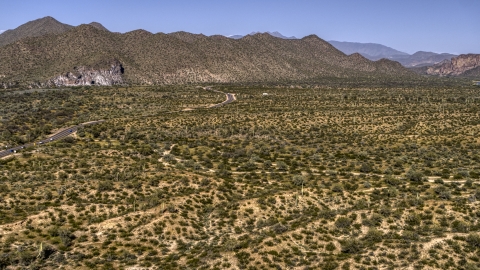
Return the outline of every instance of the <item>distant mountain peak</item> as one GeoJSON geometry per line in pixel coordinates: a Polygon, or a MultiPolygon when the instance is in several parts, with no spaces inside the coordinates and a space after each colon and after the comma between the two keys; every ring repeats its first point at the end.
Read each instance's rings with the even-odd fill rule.
{"type": "Polygon", "coordinates": [[[69,30],[74,27],[73,26],[62,23],[50,16],[47,16],[42,18],[30,21],[12,30],[7,30],[0,34],[0,47],[14,42],[21,39],[29,37],[36,37],[45,35],[50,34],[59,34],[69,30]]]}
{"type": "Polygon", "coordinates": [[[350,55],[348,55],[349,58],[358,59],[368,59],[366,58],[362,55],[359,53],[354,53],[350,55]]]}
{"type": "MultiPolygon", "coordinates": [[[[258,34],[267,34],[271,36],[283,39],[298,39],[294,36],[288,37],[283,35],[277,31],[272,32],[266,31],[268,32],[260,32],[256,31],[258,32],[252,32],[246,36],[251,36],[258,34]]],[[[244,37],[246,37],[242,35],[231,35],[226,37],[234,39],[239,39],[244,37]]]]}
{"type": "Polygon", "coordinates": [[[294,36],[288,37],[283,35],[277,31],[273,31],[275,32],[266,32],[269,34],[275,37],[281,38],[284,39],[298,39],[294,36]]]}
{"type": "Polygon", "coordinates": [[[132,34],[143,35],[147,35],[149,36],[154,34],[146,30],[142,29],[135,29],[137,30],[130,31],[124,34],[132,34]]]}
{"type": "MultiPolygon", "coordinates": [[[[13,43],[21,39],[29,37],[36,37],[45,35],[50,34],[60,34],[65,32],[75,27],[70,25],[61,23],[54,18],[50,16],[45,17],[30,21],[12,30],[0,31],[0,47],[8,44],[13,43]]],[[[98,22],[91,22],[89,25],[101,30],[110,31],[98,22]]]]}
{"type": "Polygon", "coordinates": [[[226,37],[234,39],[239,39],[243,37],[243,35],[230,35],[226,37]]]}
{"type": "Polygon", "coordinates": [[[29,22],[42,21],[53,21],[58,22],[56,19],[50,16],[46,16],[42,18],[40,18],[29,22]]]}
{"type": "Polygon", "coordinates": [[[321,38],[314,34],[310,34],[310,35],[303,37],[302,40],[309,39],[321,39],[321,38]]]}
{"type": "Polygon", "coordinates": [[[107,31],[110,31],[101,24],[97,22],[92,22],[88,24],[92,26],[93,26],[98,29],[107,31]]]}

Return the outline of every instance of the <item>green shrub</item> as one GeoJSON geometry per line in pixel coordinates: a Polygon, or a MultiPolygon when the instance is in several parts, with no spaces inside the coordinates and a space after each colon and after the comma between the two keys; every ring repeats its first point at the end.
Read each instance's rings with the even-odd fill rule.
{"type": "Polygon", "coordinates": [[[337,220],[335,222],[335,226],[340,229],[347,229],[351,227],[352,222],[350,218],[341,216],[342,217],[337,218],[337,220]]]}
{"type": "Polygon", "coordinates": [[[363,242],[355,238],[350,238],[345,240],[341,243],[341,251],[344,253],[350,253],[352,254],[359,253],[361,252],[363,248],[363,242]]]}
{"type": "Polygon", "coordinates": [[[478,248],[476,249],[480,248],[480,235],[477,233],[471,233],[466,236],[466,241],[471,247],[478,248]]]}

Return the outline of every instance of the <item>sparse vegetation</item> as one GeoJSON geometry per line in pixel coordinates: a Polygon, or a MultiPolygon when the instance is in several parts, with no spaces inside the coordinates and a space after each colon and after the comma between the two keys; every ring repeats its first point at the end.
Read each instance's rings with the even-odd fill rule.
{"type": "Polygon", "coordinates": [[[27,149],[0,161],[0,268],[53,268],[66,267],[79,269],[145,267],[208,269],[270,269],[274,268],[321,269],[392,269],[403,268],[476,269],[479,265],[478,250],[480,246],[478,201],[480,197],[479,134],[480,130],[478,89],[469,83],[445,87],[439,85],[411,87],[373,85],[369,87],[339,87],[333,81],[331,86],[273,87],[217,85],[212,88],[236,94],[237,101],[224,107],[208,109],[209,105],[223,102],[224,95],[193,86],[77,88],[66,90],[8,92],[0,94],[0,147],[38,140],[60,128],[92,120],[106,119],[102,124],[87,126],[63,140],[27,149]]]}

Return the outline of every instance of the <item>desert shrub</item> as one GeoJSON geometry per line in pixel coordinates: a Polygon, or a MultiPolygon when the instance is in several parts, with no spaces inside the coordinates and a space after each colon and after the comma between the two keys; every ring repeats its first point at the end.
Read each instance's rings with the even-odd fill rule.
{"type": "Polygon", "coordinates": [[[419,239],[419,234],[417,232],[413,231],[410,231],[406,230],[402,232],[402,238],[407,241],[418,241],[419,239]]]}
{"type": "Polygon", "coordinates": [[[63,245],[67,247],[71,245],[73,240],[74,238],[75,240],[75,236],[70,230],[66,229],[59,229],[58,231],[58,235],[63,245]]]}
{"type": "Polygon", "coordinates": [[[373,171],[373,169],[372,165],[366,162],[365,162],[361,164],[359,171],[365,173],[369,173],[373,171]]]}
{"type": "Polygon", "coordinates": [[[334,193],[335,192],[339,193],[343,191],[343,189],[341,185],[339,184],[334,184],[331,189],[334,193]]]}
{"type": "Polygon", "coordinates": [[[288,228],[280,223],[278,223],[274,225],[271,227],[271,229],[275,234],[281,234],[287,231],[288,229],[288,228]]]}
{"type": "Polygon", "coordinates": [[[466,242],[472,247],[476,248],[480,248],[480,235],[477,233],[469,233],[466,238],[466,242]]]}
{"type": "Polygon", "coordinates": [[[465,222],[458,220],[454,220],[451,224],[451,228],[452,232],[455,232],[464,233],[468,232],[469,228],[469,224],[468,224],[465,222]]]}
{"type": "Polygon", "coordinates": [[[383,218],[380,214],[374,213],[368,219],[364,219],[362,220],[362,224],[366,226],[372,227],[376,226],[380,226],[383,220],[383,218]]]}
{"type": "Polygon", "coordinates": [[[423,173],[419,171],[412,169],[410,169],[406,174],[406,178],[411,181],[414,182],[419,183],[423,181],[424,179],[423,173]]]}
{"type": "Polygon", "coordinates": [[[373,245],[373,244],[382,242],[383,238],[383,232],[374,228],[370,228],[363,238],[362,241],[367,245],[373,245]]]}
{"type": "Polygon", "coordinates": [[[292,181],[294,185],[299,186],[305,185],[306,181],[304,176],[300,175],[295,175],[292,177],[292,181]]]}
{"type": "Polygon", "coordinates": [[[352,222],[350,218],[341,216],[342,217],[337,218],[337,220],[335,222],[335,226],[340,229],[347,229],[351,226],[352,222]]]}
{"type": "Polygon", "coordinates": [[[329,242],[325,247],[326,250],[329,251],[334,251],[336,248],[337,247],[333,244],[335,243],[329,242]]]}
{"type": "Polygon", "coordinates": [[[96,189],[100,192],[109,191],[113,190],[113,182],[111,181],[102,181],[98,183],[98,188],[96,189]]]}
{"type": "Polygon", "coordinates": [[[421,217],[417,214],[415,213],[411,213],[413,214],[410,214],[405,217],[405,221],[408,225],[413,226],[415,226],[420,225],[421,221],[421,217]]]}
{"type": "Polygon", "coordinates": [[[350,238],[341,242],[341,251],[344,253],[352,253],[352,254],[361,252],[363,248],[363,242],[355,238],[350,238]]]}

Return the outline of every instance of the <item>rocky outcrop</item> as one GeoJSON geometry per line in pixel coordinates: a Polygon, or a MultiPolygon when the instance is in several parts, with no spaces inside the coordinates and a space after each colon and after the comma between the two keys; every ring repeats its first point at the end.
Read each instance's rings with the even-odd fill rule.
{"type": "Polygon", "coordinates": [[[119,61],[115,61],[111,63],[109,68],[95,68],[82,66],[78,67],[75,67],[73,72],[67,72],[66,74],[58,76],[50,80],[48,84],[56,86],[81,86],[92,85],[107,86],[123,84],[124,82],[122,76],[124,70],[122,65],[119,61]]]}
{"type": "Polygon", "coordinates": [[[450,60],[446,60],[442,62],[432,66],[427,69],[426,73],[430,75],[449,76],[459,76],[463,75],[469,71],[475,69],[480,66],[480,54],[465,54],[467,55],[462,55],[455,57],[450,60]]]}

